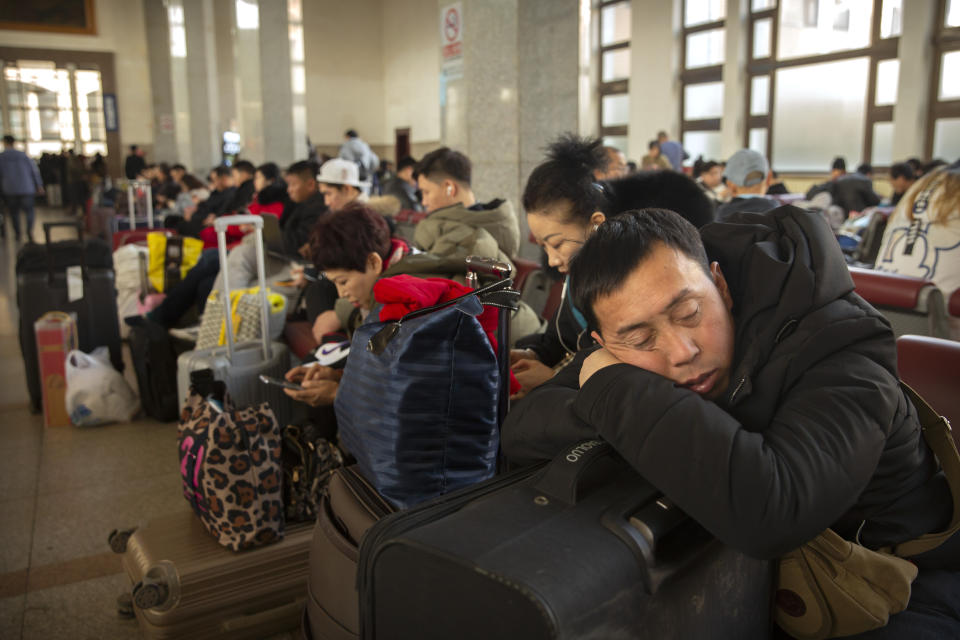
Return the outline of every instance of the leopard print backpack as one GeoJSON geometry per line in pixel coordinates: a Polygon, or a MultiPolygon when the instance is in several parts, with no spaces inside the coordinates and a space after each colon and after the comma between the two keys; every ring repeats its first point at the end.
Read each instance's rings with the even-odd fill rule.
{"type": "Polygon", "coordinates": [[[264,545],[281,540],[284,534],[284,516],[281,462],[281,437],[278,422],[267,404],[241,409],[235,407],[222,382],[212,382],[211,393],[202,393],[193,385],[188,401],[181,414],[178,436],[180,466],[184,495],[206,528],[223,545],[237,551],[264,545]]]}

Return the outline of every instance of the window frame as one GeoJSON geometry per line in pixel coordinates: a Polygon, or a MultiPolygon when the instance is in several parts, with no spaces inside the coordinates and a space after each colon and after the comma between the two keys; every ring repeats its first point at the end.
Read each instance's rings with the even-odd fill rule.
{"type": "MultiPolygon", "coordinates": [[[[877,68],[879,63],[891,59],[899,60],[900,35],[880,38],[883,0],[873,0],[873,12],[871,20],[870,41],[866,47],[780,60],[778,56],[780,23],[782,0],[776,0],[776,6],[757,11],[750,10],[746,21],[747,35],[747,54],[744,111],[742,115],[745,124],[742,139],[744,147],[749,146],[749,134],[752,129],[765,128],[767,132],[765,154],[772,167],[776,162],[773,152],[774,139],[773,132],[776,90],[776,72],[780,69],[861,58],[869,58],[867,90],[865,97],[864,125],[865,129],[860,162],[872,163],[874,125],[878,123],[893,122],[894,105],[876,105],[877,68]],[[755,21],[771,18],[771,51],[769,57],[760,59],[753,58],[755,21]],[[754,76],[769,76],[767,101],[768,107],[766,116],[751,115],[752,88],[754,76]]],[[[790,171],[796,175],[818,175],[824,172],[790,171]]],[[[875,169],[887,169],[888,165],[875,165],[875,169]]],[[[929,134],[932,146],[932,127],[929,134]]]]}
{"type": "Polygon", "coordinates": [[[607,82],[603,82],[604,74],[604,53],[630,48],[632,39],[608,45],[602,45],[602,10],[609,6],[621,4],[630,5],[632,17],[633,6],[631,0],[601,0],[596,4],[597,18],[597,41],[599,45],[598,105],[597,110],[597,125],[600,139],[616,136],[628,136],[629,124],[610,126],[605,126],[603,122],[603,107],[604,97],[611,95],[629,95],[630,82],[628,77],[607,82]]]}
{"type": "Polygon", "coordinates": [[[682,145],[686,132],[713,132],[720,133],[721,129],[722,116],[713,118],[687,119],[685,110],[686,106],[686,88],[690,85],[703,84],[717,82],[723,83],[723,69],[724,63],[691,69],[687,68],[687,43],[689,36],[708,31],[723,29],[725,37],[727,9],[730,7],[725,7],[724,18],[691,26],[686,26],[687,1],[681,0],[681,21],[682,29],[680,53],[680,77],[679,116],[680,126],[679,139],[682,145]]]}
{"type": "MultiPolygon", "coordinates": [[[[948,53],[960,50],[960,26],[954,27],[946,27],[946,12],[947,0],[938,0],[937,6],[935,10],[935,27],[933,37],[933,62],[931,66],[931,70],[926,128],[924,144],[924,156],[928,161],[933,159],[935,125],[937,120],[945,118],[960,118],[960,98],[941,100],[939,96],[940,79],[943,56],[948,53]]],[[[948,162],[952,162],[956,158],[943,158],[948,162]]]]}

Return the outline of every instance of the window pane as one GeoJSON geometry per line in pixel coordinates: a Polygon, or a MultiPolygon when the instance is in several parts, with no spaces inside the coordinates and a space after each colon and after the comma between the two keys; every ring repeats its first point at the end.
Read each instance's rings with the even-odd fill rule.
{"type": "Polygon", "coordinates": [[[685,86],[684,101],[684,120],[692,120],[722,117],[723,110],[724,85],[721,81],[712,83],[692,84],[685,86]]]}
{"type": "Polygon", "coordinates": [[[694,68],[722,64],[724,60],[725,29],[714,29],[708,31],[700,32],[687,36],[686,47],[686,68],[694,68]]]}
{"type": "Polygon", "coordinates": [[[768,58],[771,53],[771,35],[772,19],[766,18],[767,19],[757,20],[754,25],[753,58],[768,58]]]}
{"type": "Polygon", "coordinates": [[[707,160],[721,158],[721,136],[720,132],[714,131],[693,131],[689,132],[685,132],[683,138],[683,147],[688,153],[690,157],[684,164],[687,165],[692,165],[695,159],[700,156],[707,160]]]}
{"type": "Polygon", "coordinates": [[[865,100],[869,58],[856,59],[781,69],[777,71],[774,109],[773,156],[777,158],[778,169],[785,171],[827,171],[834,156],[844,156],[855,165],[862,152],[865,110],[865,100]],[[829,135],[829,144],[824,143],[825,135],[829,135]],[[824,123],[829,123],[829,129],[825,128],[824,123]]]}
{"type": "Polygon", "coordinates": [[[760,11],[777,6],[775,0],[752,0],[751,5],[752,11],[760,11]]]}
{"type": "Polygon", "coordinates": [[[603,54],[602,65],[603,72],[602,77],[602,82],[610,82],[616,80],[629,78],[630,74],[630,48],[625,48],[612,51],[608,51],[603,54]]]}
{"type": "Polygon", "coordinates": [[[842,2],[811,0],[782,0],[780,12],[780,28],[778,38],[778,57],[782,59],[822,54],[865,47],[869,45],[872,20],[873,0],[846,0],[842,2]]]}
{"type": "Polygon", "coordinates": [[[960,0],[948,0],[947,9],[945,19],[946,26],[951,27],[960,26],[960,0]]]}
{"type": "Polygon", "coordinates": [[[629,1],[603,7],[600,14],[601,30],[601,45],[605,46],[629,40],[631,31],[631,10],[629,1]]]}
{"type": "Polygon", "coordinates": [[[881,38],[887,38],[901,35],[902,31],[902,0],[884,0],[882,9],[881,22],[881,30],[880,34],[881,38]]]}
{"type": "Polygon", "coordinates": [[[890,166],[893,162],[893,122],[879,122],[874,124],[873,133],[871,163],[876,166],[890,166]]]}
{"type": "Polygon", "coordinates": [[[685,18],[684,22],[685,26],[691,26],[724,19],[726,0],[685,0],[685,18]]]}
{"type": "Polygon", "coordinates": [[[751,81],[751,88],[750,115],[767,115],[769,107],[769,76],[754,76],[751,81]]]}
{"type": "Polygon", "coordinates": [[[292,62],[304,62],[305,58],[304,50],[303,31],[302,25],[296,24],[290,24],[288,27],[288,36],[290,44],[290,56],[292,62]]]}
{"type": "Polygon", "coordinates": [[[629,94],[614,94],[602,96],[602,126],[615,126],[628,124],[629,120],[629,94]]]}
{"type": "Polygon", "coordinates": [[[628,146],[628,140],[627,136],[603,136],[603,145],[613,147],[622,151],[629,159],[628,146]]]}
{"type": "Polygon", "coordinates": [[[875,101],[877,105],[891,105],[895,103],[897,99],[899,72],[899,60],[895,59],[880,61],[877,66],[877,79],[875,101]]]}
{"type": "Polygon", "coordinates": [[[960,157],[960,118],[943,118],[936,121],[934,129],[934,134],[933,157],[947,160],[948,162],[960,157]]]}
{"type": "Polygon", "coordinates": [[[954,51],[944,54],[942,58],[939,97],[940,100],[960,98],[960,51],[954,51]]]}
{"type": "Polygon", "coordinates": [[[754,128],[749,130],[749,141],[748,148],[756,151],[766,156],[767,150],[767,128],[754,128]]]}

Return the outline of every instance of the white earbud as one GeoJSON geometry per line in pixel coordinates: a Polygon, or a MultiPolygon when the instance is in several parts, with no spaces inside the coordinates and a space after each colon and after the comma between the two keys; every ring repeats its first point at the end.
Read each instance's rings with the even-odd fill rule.
{"type": "Polygon", "coordinates": [[[449,184],[446,189],[446,195],[450,196],[451,195],[452,195],[453,190],[451,185],[450,187],[449,184]]]}

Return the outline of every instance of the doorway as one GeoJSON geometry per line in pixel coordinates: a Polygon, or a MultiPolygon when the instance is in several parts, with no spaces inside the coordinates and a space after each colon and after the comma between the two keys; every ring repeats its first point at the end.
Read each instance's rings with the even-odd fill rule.
{"type": "Polygon", "coordinates": [[[401,159],[410,155],[410,128],[397,128],[395,131],[395,162],[394,166],[398,166],[401,159]]]}

